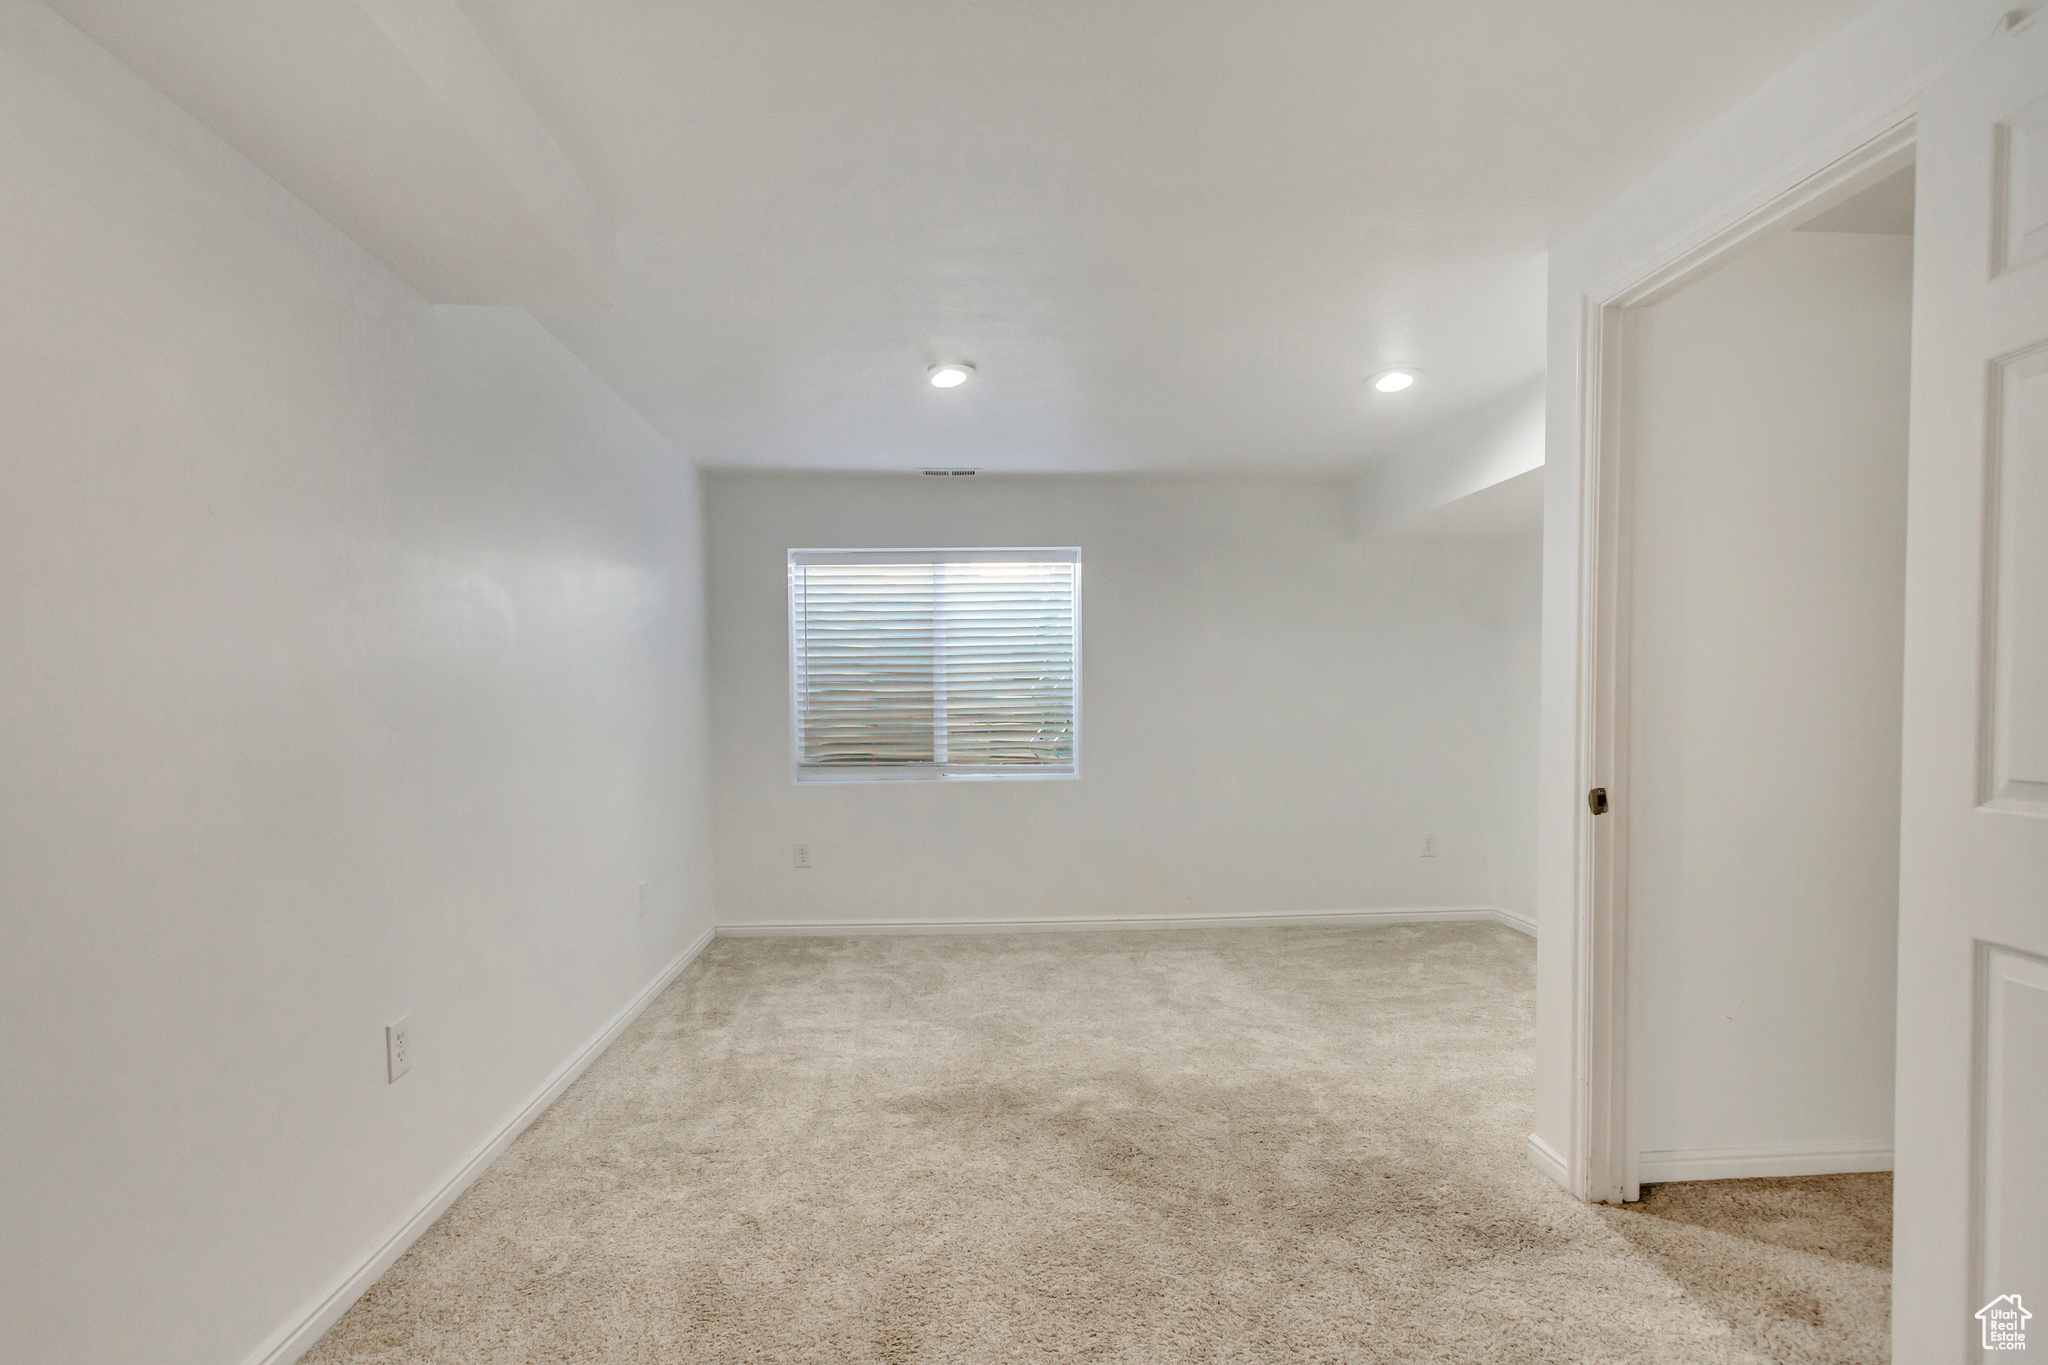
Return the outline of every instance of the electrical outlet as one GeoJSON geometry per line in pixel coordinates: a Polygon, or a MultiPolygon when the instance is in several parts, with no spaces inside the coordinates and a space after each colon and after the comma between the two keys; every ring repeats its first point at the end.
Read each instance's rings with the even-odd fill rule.
{"type": "Polygon", "coordinates": [[[643,881],[637,884],[637,917],[643,917],[647,915],[649,906],[648,897],[648,884],[643,881]]]}
{"type": "Polygon", "coordinates": [[[804,844],[794,845],[793,854],[793,866],[797,869],[808,869],[812,866],[809,846],[804,844]]]}
{"type": "Polygon", "coordinates": [[[1421,857],[1432,858],[1437,856],[1437,837],[1433,834],[1425,834],[1422,840],[1421,857]]]}
{"type": "Polygon", "coordinates": [[[409,1016],[405,1016],[386,1026],[388,1082],[394,1083],[409,1071],[411,1063],[409,1029],[410,1023],[409,1016]]]}

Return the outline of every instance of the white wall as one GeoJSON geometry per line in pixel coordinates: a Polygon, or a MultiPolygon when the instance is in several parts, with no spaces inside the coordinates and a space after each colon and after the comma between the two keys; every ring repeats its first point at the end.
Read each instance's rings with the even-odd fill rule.
{"type": "Polygon", "coordinates": [[[1544,463],[1546,381],[1539,375],[1412,447],[1389,455],[1363,471],[1351,482],[1347,534],[1363,538],[1392,530],[1438,508],[1452,504],[1540,468],[1544,463]]]}
{"type": "Polygon", "coordinates": [[[1644,1181],[1889,1167],[1891,1141],[1911,278],[1911,237],[1781,232],[1630,320],[1627,438],[1633,511],[1630,770],[1626,778],[1634,1094],[1644,1181]]]}
{"type": "Polygon", "coordinates": [[[1537,899],[1537,814],[1535,803],[1539,773],[1541,624],[1542,598],[1542,532],[1540,527],[1504,539],[1460,542],[1470,553],[1492,558],[1501,573],[1495,588],[1496,626],[1502,652],[1496,680],[1497,727],[1493,762],[1489,846],[1492,851],[1492,903],[1535,928],[1537,899]]]}
{"type": "Polygon", "coordinates": [[[0,595],[0,1285],[0,1356],[41,1365],[239,1361],[304,1312],[709,923],[699,520],[693,471],[523,313],[434,308],[40,5],[0,1],[0,595]],[[386,1085],[383,1025],[408,1012],[416,1030],[413,1074],[386,1085]]]}
{"type": "Polygon", "coordinates": [[[1589,582],[1580,526],[1587,483],[1580,388],[1589,300],[1599,300],[1687,250],[1911,114],[1915,95],[1965,47],[1987,38],[2009,0],[1880,0],[1867,13],[1739,105],[1659,168],[1553,246],[1550,255],[1544,590],[1538,863],[1539,911],[1536,1137],[1571,1169],[1587,1168],[1572,1102],[1581,1084],[1575,1065],[1580,1052],[1574,992],[1584,946],[1577,934],[1577,914],[1590,893],[1589,868],[1581,856],[1587,829],[1586,789],[1609,780],[1589,767],[1590,737],[1581,731],[1591,679],[1589,582]]]}
{"type": "Polygon", "coordinates": [[[1517,761],[1503,755],[1533,750],[1535,543],[1354,544],[1342,540],[1342,486],[1273,480],[763,475],[720,473],[708,477],[718,906],[721,923],[1153,916],[1496,904],[1525,914],[1532,829],[1529,787],[1501,802],[1517,761]],[[789,772],[785,552],[796,547],[1081,545],[1084,577],[1083,779],[1013,783],[792,784],[789,772]],[[814,867],[792,868],[794,843],[810,845],[814,867]],[[1424,832],[1441,837],[1440,857],[1419,856],[1424,832]]]}

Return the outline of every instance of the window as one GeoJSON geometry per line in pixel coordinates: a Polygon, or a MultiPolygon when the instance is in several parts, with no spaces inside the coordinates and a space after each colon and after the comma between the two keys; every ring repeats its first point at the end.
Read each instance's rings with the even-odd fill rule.
{"type": "Polygon", "coordinates": [[[1078,777],[1080,598],[1079,549],[789,551],[794,770],[797,781],[1078,777]]]}

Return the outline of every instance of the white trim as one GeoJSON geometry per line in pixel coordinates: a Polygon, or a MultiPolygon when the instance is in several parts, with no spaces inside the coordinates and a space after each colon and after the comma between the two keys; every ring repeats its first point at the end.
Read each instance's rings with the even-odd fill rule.
{"type": "Polygon", "coordinates": [[[1569,1168],[1564,1158],[1539,1136],[1533,1133],[1528,1136],[1528,1153],[1533,1166],[1569,1193],[1570,1187],[1569,1168]]]}
{"type": "Polygon", "coordinates": [[[718,933],[715,928],[699,935],[473,1150],[440,1184],[426,1194],[396,1226],[328,1291],[246,1357],[244,1365],[289,1365],[303,1355],[385,1272],[528,1126],[532,1124],[704,949],[718,933]]]}
{"type": "Polygon", "coordinates": [[[1490,913],[1493,920],[1503,926],[1533,938],[1537,937],[1537,925],[1533,918],[1519,915],[1507,910],[1496,907],[1491,909],[1490,913]]]}
{"type": "Polygon", "coordinates": [[[1581,297],[1578,386],[1580,472],[1577,793],[1604,786],[1609,794],[1607,813],[1597,817],[1575,806],[1578,837],[1574,842],[1573,1133],[1576,1150],[1569,1188],[1582,1199],[1615,1204],[1635,1200],[1643,1179],[1628,1072],[1631,1000],[1628,886],[1630,582],[1629,453],[1622,438],[1622,354],[1631,311],[1669,296],[1794,214],[1838,203],[1911,162],[1914,153],[1915,117],[1893,109],[1858,141],[1789,183],[1761,204],[1730,205],[1719,227],[1629,279],[1617,279],[1581,297]]]}
{"type": "Polygon", "coordinates": [[[720,925],[718,937],[886,936],[905,935],[996,935],[1034,933],[1300,927],[1343,927],[1444,922],[1492,922],[1534,936],[1534,926],[1528,920],[1485,906],[1395,908],[1291,913],[1279,912],[1220,915],[1149,916],[1003,920],[866,921],[786,922],[720,925]]]}
{"type": "Polygon", "coordinates": [[[1078,765],[1020,765],[1015,771],[1005,771],[990,767],[953,767],[942,764],[901,764],[866,767],[850,765],[843,769],[794,765],[792,780],[796,785],[845,785],[899,782],[1001,782],[1079,780],[1078,765]]]}
{"type": "Polygon", "coordinates": [[[1641,1151],[1637,1164],[1641,1183],[1796,1176],[1887,1171],[1893,1170],[1893,1145],[1888,1141],[1800,1143],[1742,1147],[1641,1151]]]}
{"type": "Polygon", "coordinates": [[[792,548],[787,552],[790,565],[925,564],[972,563],[1081,563],[1081,548],[1076,546],[1047,546],[1043,547],[935,547],[836,549],[810,549],[792,548]]]}

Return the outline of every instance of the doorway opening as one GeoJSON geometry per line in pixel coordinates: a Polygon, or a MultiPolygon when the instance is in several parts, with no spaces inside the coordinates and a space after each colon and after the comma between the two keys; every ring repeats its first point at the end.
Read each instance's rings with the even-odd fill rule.
{"type": "Polygon", "coordinates": [[[1626,1198],[1649,1182],[1889,1171],[1892,1136],[1914,172],[1910,163],[1846,200],[1774,227],[1660,300],[1626,313],[1622,434],[1628,454],[1627,761],[1618,775],[1628,816],[1629,1038],[1636,1170],[1626,1198]]]}
{"type": "Polygon", "coordinates": [[[1890,1170],[1896,999],[1900,757],[1914,184],[1912,126],[1899,127],[1597,310],[1591,509],[1597,531],[1592,770],[1606,779],[1609,810],[1591,821],[1580,1008],[1583,1143],[1591,1198],[1633,1202],[1645,1183],[1890,1170]]]}

